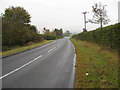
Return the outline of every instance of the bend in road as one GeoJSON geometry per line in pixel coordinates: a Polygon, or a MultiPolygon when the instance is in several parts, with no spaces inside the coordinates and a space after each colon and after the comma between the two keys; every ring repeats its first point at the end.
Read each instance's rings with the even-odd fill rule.
{"type": "Polygon", "coordinates": [[[73,45],[69,39],[68,38],[64,38],[51,43],[47,45],[30,50],[19,54],[8,57],[3,59],[3,76],[8,74],[13,71],[14,72],[9,75],[2,78],[3,84],[3,88],[72,88],[74,83],[73,77],[74,69],[74,58],[75,53],[73,45]],[[13,70],[17,70],[15,71],[13,70]]]}

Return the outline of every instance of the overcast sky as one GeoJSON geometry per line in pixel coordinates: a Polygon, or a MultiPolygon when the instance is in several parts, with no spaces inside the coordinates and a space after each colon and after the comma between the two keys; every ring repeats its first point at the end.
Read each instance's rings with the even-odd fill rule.
{"type": "MultiPolygon", "coordinates": [[[[68,30],[74,33],[78,33],[81,32],[84,27],[84,19],[83,14],[80,14],[85,11],[90,12],[87,15],[87,19],[91,19],[93,14],[92,11],[92,6],[96,3],[102,2],[100,3],[107,5],[106,9],[108,12],[109,19],[112,21],[109,24],[109,25],[114,24],[118,22],[118,1],[120,0],[0,0],[0,12],[3,13],[4,13],[5,8],[8,8],[10,6],[20,6],[27,10],[31,16],[31,24],[36,25],[38,29],[42,32],[43,28],[45,27],[49,29],[59,28],[63,28],[64,30],[68,30]]],[[[101,25],[97,25],[89,23],[87,25],[87,29],[90,30],[92,30],[99,27],[101,25]]]]}

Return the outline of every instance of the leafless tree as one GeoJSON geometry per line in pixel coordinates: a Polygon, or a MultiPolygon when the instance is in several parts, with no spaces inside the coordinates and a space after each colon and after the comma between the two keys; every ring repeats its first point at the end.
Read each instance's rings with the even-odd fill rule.
{"type": "Polygon", "coordinates": [[[89,22],[97,24],[100,24],[101,29],[103,26],[104,25],[109,23],[107,22],[111,21],[108,19],[107,12],[105,9],[105,6],[107,5],[103,5],[100,3],[97,4],[97,2],[93,7],[92,5],[93,11],[92,11],[94,14],[92,20],[89,19],[89,22]]]}

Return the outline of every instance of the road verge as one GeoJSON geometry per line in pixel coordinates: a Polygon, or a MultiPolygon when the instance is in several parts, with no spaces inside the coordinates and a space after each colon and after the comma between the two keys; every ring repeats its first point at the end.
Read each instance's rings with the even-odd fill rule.
{"type": "Polygon", "coordinates": [[[29,45],[24,46],[20,46],[15,48],[8,51],[2,52],[2,58],[3,58],[13,55],[23,52],[33,49],[38,47],[49,43],[55,40],[44,40],[44,41],[37,43],[33,43],[29,45]]]}
{"type": "Polygon", "coordinates": [[[107,49],[103,47],[101,47],[96,44],[94,44],[86,42],[80,41],[81,40],[76,41],[75,39],[71,39],[71,40],[75,47],[77,57],[76,62],[76,75],[75,84],[75,88],[117,88],[118,86],[118,57],[117,52],[114,52],[107,49]]]}

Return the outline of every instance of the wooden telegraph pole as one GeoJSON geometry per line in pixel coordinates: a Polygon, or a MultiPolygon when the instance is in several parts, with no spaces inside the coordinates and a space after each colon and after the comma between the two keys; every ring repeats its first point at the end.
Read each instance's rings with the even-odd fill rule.
{"type": "Polygon", "coordinates": [[[86,22],[87,24],[86,18],[86,14],[89,12],[82,12],[83,15],[84,13],[84,22],[85,28],[84,28],[86,31],[86,22]]]}

